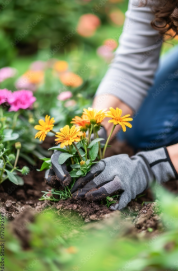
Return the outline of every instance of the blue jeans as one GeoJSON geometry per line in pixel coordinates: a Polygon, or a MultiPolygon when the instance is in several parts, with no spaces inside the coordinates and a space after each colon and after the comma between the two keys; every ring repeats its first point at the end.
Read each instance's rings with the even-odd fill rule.
{"type": "Polygon", "coordinates": [[[174,145],[172,144],[178,143],[178,46],[176,46],[167,54],[161,59],[159,67],[155,77],[155,80],[153,85],[148,92],[148,94],[140,108],[136,114],[132,123],[133,127],[132,129],[127,128],[127,130],[124,134],[123,132],[118,133],[118,138],[125,141],[136,150],[140,149],[143,150],[150,150],[165,146],[174,145]]]}

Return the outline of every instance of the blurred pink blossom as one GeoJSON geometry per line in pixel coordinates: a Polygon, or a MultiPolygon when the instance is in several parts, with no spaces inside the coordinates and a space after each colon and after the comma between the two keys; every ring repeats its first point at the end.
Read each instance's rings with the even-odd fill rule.
{"type": "Polygon", "coordinates": [[[5,67],[1,69],[0,70],[0,82],[3,82],[4,80],[15,76],[16,72],[16,69],[9,67],[5,67]]]}
{"type": "Polygon", "coordinates": [[[105,61],[110,62],[112,59],[114,55],[111,48],[105,45],[100,46],[97,50],[97,54],[105,60],[105,61]]]}
{"type": "Polygon", "coordinates": [[[18,89],[29,89],[27,90],[35,91],[36,89],[36,85],[29,82],[28,79],[22,76],[23,77],[18,78],[18,79],[15,83],[15,87],[18,89]]]}
{"type": "Polygon", "coordinates": [[[47,65],[46,62],[42,61],[35,61],[30,65],[30,69],[36,71],[40,71],[45,69],[47,65]]]}
{"type": "Polygon", "coordinates": [[[92,14],[85,14],[81,16],[78,23],[77,30],[78,34],[85,37],[89,37],[93,35],[95,35],[94,34],[96,30],[100,25],[101,24],[100,20],[96,15],[92,14]]]}
{"type": "Polygon", "coordinates": [[[70,100],[65,103],[65,107],[71,107],[76,105],[76,101],[74,100],[70,100]]]}
{"type": "Polygon", "coordinates": [[[7,102],[10,103],[8,102],[13,102],[14,98],[13,97],[12,92],[6,89],[0,89],[0,104],[2,104],[6,102],[7,102]]]}
{"type": "Polygon", "coordinates": [[[36,100],[36,98],[34,97],[32,92],[28,90],[20,90],[12,93],[12,97],[13,97],[10,101],[9,99],[9,103],[11,106],[9,110],[10,111],[18,111],[20,109],[26,109],[31,107],[32,105],[36,100]]]}
{"type": "Polygon", "coordinates": [[[69,91],[63,91],[65,92],[61,92],[58,96],[58,100],[63,101],[64,101],[71,98],[73,96],[71,92],[69,91]]]}

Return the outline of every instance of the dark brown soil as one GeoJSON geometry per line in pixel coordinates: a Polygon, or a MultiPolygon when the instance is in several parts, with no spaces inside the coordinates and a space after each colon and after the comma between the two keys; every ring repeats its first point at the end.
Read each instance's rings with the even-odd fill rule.
{"type": "MultiPolygon", "coordinates": [[[[46,201],[39,201],[39,199],[42,195],[42,191],[46,191],[51,188],[45,184],[44,177],[44,172],[40,172],[36,171],[36,168],[40,168],[41,161],[36,167],[31,167],[31,171],[28,175],[23,177],[25,184],[24,186],[19,187],[7,181],[6,180],[5,185],[0,187],[0,211],[4,213],[9,220],[14,220],[17,216],[19,220],[24,219],[24,215],[22,215],[22,219],[19,215],[24,213],[24,210],[29,209],[31,213],[41,212],[45,208],[55,208],[59,214],[67,209],[71,212],[78,212],[81,217],[87,222],[100,220],[109,217],[114,213],[105,206],[98,203],[83,201],[77,201],[73,199],[62,200],[57,203],[46,201]]],[[[162,226],[158,216],[154,212],[154,208],[153,198],[150,190],[146,190],[142,195],[137,197],[137,199],[133,201],[128,205],[129,215],[127,213],[126,218],[134,214],[133,221],[135,224],[135,228],[137,232],[146,232],[144,233],[156,232],[161,229],[162,226]]],[[[134,154],[132,149],[125,144],[114,141],[111,146],[107,151],[106,156],[116,155],[117,154],[126,153],[130,155],[134,154]]],[[[178,181],[170,182],[165,186],[170,190],[178,195],[178,181]]],[[[47,149],[53,145],[54,139],[50,137],[43,143],[43,147],[47,149]]],[[[24,161],[20,161],[20,167],[26,164],[24,161]]],[[[16,235],[20,234],[17,230],[16,235]]]]}

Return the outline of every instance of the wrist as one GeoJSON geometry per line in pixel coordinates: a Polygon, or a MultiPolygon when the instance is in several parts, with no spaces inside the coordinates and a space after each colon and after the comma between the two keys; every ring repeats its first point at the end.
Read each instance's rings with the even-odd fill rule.
{"type": "Polygon", "coordinates": [[[167,151],[170,158],[170,160],[172,164],[173,165],[176,172],[178,175],[178,144],[175,145],[171,146],[170,146],[166,148],[167,151]]]}

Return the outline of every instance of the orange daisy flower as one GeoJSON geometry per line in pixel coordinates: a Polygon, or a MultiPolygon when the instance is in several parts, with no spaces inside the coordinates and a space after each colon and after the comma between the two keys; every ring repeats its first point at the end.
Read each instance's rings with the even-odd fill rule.
{"type": "Polygon", "coordinates": [[[41,140],[44,141],[48,132],[49,132],[53,129],[54,125],[54,118],[51,118],[50,120],[50,116],[46,115],[45,120],[45,121],[41,119],[39,120],[39,124],[41,125],[37,125],[34,127],[37,131],[38,130],[40,131],[36,133],[35,138],[39,138],[40,140],[41,142],[41,140]]]}
{"type": "Polygon", "coordinates": [[[101,122],[105,119],[106,115],[105,111],[107,110],[98,110],[93,108],[90,108],[82,110],[84,111],[83,115],[86,119],[90,120],[91,123],[96,124],[94,123],[101,124],[101,122]]]}
{"type": "Polygon", "coordinates": [[[56,143],[57,144],[61,144],[60,147],[62,148],[69,145],[72,145],[73,142],[78,142],[82,139],[79,137],[81,137],[83,133],[80,130],[80,128],[73,125],[71,128],[67,125],[59,130],[61,131],[59,132],[57,132],[56,135],[57,138],[55,139],[56,143]]]}
{"type": "Polygon", "coordinates": [[[60,72],[66,72],[68,69],[68,63],[65,61],[57,61],[54,63],[54,67],[53,67],[55,71],[60,72]]]}
{"type": "Polygon", "coordinates": [[[122,110],[118,108],[114,109],[111,106],[110,109],[111,110],[106,113],[106,117],[108,117],[112,119],[107,122],[112,123],[115,125],[121,125],[122,128],[125,133],[126,129],[126,126],[130,128],[132,128],[132,125],[127,121],[131,121],[134,119],[130,118],[130,114],[126,115],[121,117],[122,113],[122,110]]]}
{"type": "Polygon", "coordinates": [[[72,87],[80,87],[78,86],[82,85],[83,81],[81,77],[78,75],[74,73],[70,72],[66,72],[66,73],[60,75],[59,77],[62,83],[67,86],[72,87]]]}
{"type": "Polygon", "coordinates": [[[79,126],[83,129],[86,130],[84,129],[88,129],[87,128],[90,124],[90,120],[83,115],[82,117],[75,116],[77,117],[73,118],[71,123],[75,124],[75,125],[79,126]]]}
{"type": "Polygon", "coordinates": [[[28,71],[24,74],[21,76],[24,77],[31,83],[34,84],[38,84],[42,82],[44,78],[44,72],[42,71],[34,71],[30,70],[28,71]]]}

